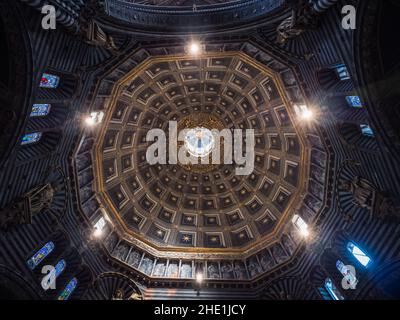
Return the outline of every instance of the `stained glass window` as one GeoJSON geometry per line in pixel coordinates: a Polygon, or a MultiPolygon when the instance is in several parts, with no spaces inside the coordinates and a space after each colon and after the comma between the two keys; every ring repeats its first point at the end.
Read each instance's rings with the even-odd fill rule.
{"type": "Polygon", "coordinates": [[[364,136],[372,138],[375,136],[373,129],[368,125],[366,124],[361,124],[360,126],[361,132],[364,136]]]}
{"type": "Polygon", "coordinates": [[[53,242],[48,242],[30,258],[27,262],[28,266],[31,270],[35,269],[36,266],[40,264],[43,260],[47,256],[54,250],[55,246],[53,242]]]}
{"type": "Polygon", "coordinates": [[[78,281],[76,277],[72,278],[58,297],[58,300],[68,300],[71,295],[76,288],[78,283],[78,281]]]}
{"type": "Polygon", "coordinates": [[[331,296],[329,294],[325,288],[323,287],[319,287],[318,290],[319,293],[323,299],[324,300],[332,300],[331,296]]]}
{"type": "Polygon", "coordinates": [[[357,286],[358,281],[356,277],[355,272],[351,272],[353,271],[341,261],[339,259],[336,263],[336,266],[338,270],[346,280],[349,286],[349,288],[356,289],[356,284],[357,286]]]}
{"type": "Polygon", "coordinates": [[[366,253],[362,251],[359,247],[352,242],[349,242],[347,245],[347,249],[364,267],[368,267],[371,262],[370,256],[369,258],[366,253]]]}
{"type": "Polygon", "coordinates": [[[341,81],[348,80],[350,80],[350,75],[347,68],[344,64],[339,64],[334,66],[333,65],[334,71],[335,69],[337,75],[341,81]]]}
{"type": "Polygon", "coordinates": [[[43,88],[57,88],[59,84],[60,80],[60,77],[51,74],[45,73],[43,73],[40,83],[40,87],[43,88]]]}
{"type": "Polygon", "coordinates": [[[329,294],[332,299],[335,300],[339,301],[340,300],[344,300],[344,298],[336,287],[333,282],[330,278],[326,278],[324,287],[329,294]]]}
{"type": "Polygon", "coordinates": [[[56,277],[57,277],[62,273],[66,266],[66,264],[65,260],[60,260],[55,267],[56,277]]]}
{"type": "Polygon", "coordinates": [[[66,265],[66,261],[63,259],[56,264],[56,266],[43,278],[42,282],[42,286],[44,290],[48,290],[52,285],[53,283],[58,277],[65,269],[66,265]]]}
{"type": "Polygon", "coordinates": [[[42,137],[42,133],[40,132],[35,132],[37,133],[32,133],[26,134],[24,135],[22,140],[21,145],[25,145],[34,143],[38,142],[41,138],[42,137]]]}
{"type": "Polygon", "coordinates": [[[362,108],[363,106],[361,100],[359,96],[347,96],[346,99],[346,101],[350,107],[355,108],[362,108]]]}
{"type": "Polygon", "coordinates": [[[31,112],[30,117],[40,117],[48,115],[50,111],[51,107],[51,105],[49,104],[33,104],[31,112]]]}

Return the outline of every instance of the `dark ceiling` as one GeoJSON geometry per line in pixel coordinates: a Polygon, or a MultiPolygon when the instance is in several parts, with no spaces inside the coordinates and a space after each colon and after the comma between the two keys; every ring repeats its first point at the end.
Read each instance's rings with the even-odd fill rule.
{"type": "Polygon", "coordinates": [[[205,5],[224,4],[238,2],[238,3],[242,1],[243,0],[127,0],[127,2],[131,2],[134,3],[147,5],[164,6],[191,6],[195,4],[196,5],[205,5]]]}

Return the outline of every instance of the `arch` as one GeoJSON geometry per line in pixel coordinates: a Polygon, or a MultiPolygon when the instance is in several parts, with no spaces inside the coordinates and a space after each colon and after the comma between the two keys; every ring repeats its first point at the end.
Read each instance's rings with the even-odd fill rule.
{"type": "Polygon", "coordinates": [[[336,118],[344,121],[359,122],[365,121],[368,117],[367,109],[361,101],[363,107],[350,107],[347,98],[351,96],[355,96],[355,93],[342,93],[344,94],[331,95],[325,98],[324,105],[336,118]]]}
{"type": "Polygon", "coordinates": [[[92,273],[88,267],[83,265],[78,268],[76,272],[72,274],[70,279],[66,282],[61,291],[59,291],[57,296],[57,300],[78,300],[82,298],[85,294],[88,289],[91,285],[93,280],[93,276],[92,273]],[[70,292],[65,291],[68,285],[70,292]],[[73,288],[74,282],[76,282],[74,287],[73,288]]]}
{"type": "MultiPolygon", "coordinates": [[[[66,269],[67,265],[66,261],[63,259],[59,259],[55,265],[53,265],[53,269],[49,272],[43,276],[42,280],[41,281],[42,288],[46,291],[50,289],[54,289],[52,287],[53,283],[53,279],[54,279],[54,283],[58,282],[58,279],[66,269]]],[[[44,270],[44,271],[48,271],[49,270],[44,270]]],[[[41,272],[44,273],[43,271],[41,272]]]]}
{"type": "MultiPolygon", "coordinates": [[[[346,266],[349,261],[335,252],[331,249],[326,249],[322,255],[320,259],[321,265],[324,269],[326,276],[332,280],[336,287],[340,288],[342,281],[344,277],[339,269],[338,262],[342,265],[346,266]]],[[[356,285],[355,290],[347,290],[341,293],[346,298],[351,298],[354,292],[358,290],[358,288],[356,285]]]]}
{"type": "Polygon", "coordinates": [[[24,133],[21,138],[21,144],[18,149],[17,160],[18,162],[31,161],[39,157],[43,157],[44,155],[48,155],[56,149],[60,140],[62,136],[62,131],[57,129],[42,132],[41,131],[29,132],[24,133]],[[39,134],[40,138],[33,143],[23,144],[22,142],[25,136],[32,134],[39,134]]]}
{"type": "Polygon", "coordinates": [[[31,256],[27,262],[28,267],[32,270],[34,270],[55,248],[54,242],[50,241],[49,241],[38,250],[35,254],[31,256]]]}
{"type": "Polygon", "coordinates": [[[27,29],[19,9],[19,3],[15,1],[1,1],[0,6],[0,40],[3,44],[2,49],[2,58],[0,68],[0,127],[0,167],[4,166],[7,161],[12,161],[11,155],[17,144],[25,123],[25,115],[27,111],[31,96],[33,75],[32,50],[27,29]]]}
{"type": "Polygon", "coordinates": [[[286,277],[274,281],[266,286],[262,293],[261,299],[268,300],[303,300],[309,298],[313,299],[317,298],[316,294],[312,290],[308,290],[308,286],[300,279],[296,277],[286,277]]]}
{"type": "Polygon", "coordinates": [[[383,300],[400,300],[400,260],[398,259],[393,261],[388,261],[374,271],[362,285],[358,291],[358,293],[355,297],[355,299],[364,300],[377,300],[375,299],[383,300]]]}
{"type": "Polygon", "coordinates": [[[142,299],[143,295],[142,291],[140,289],[135,282],[128,277],[122,274],[113,272],[107,272],[99,275],[95,280],[94,287],[98,295],[100,295],[102,299],[113,300],[135,300],[142,299]]]}
{"type": "Polygon", "coordinates": [[[361,125],[367,125],[367,123],[356,123],[344,122],[338,125],[338,131],[341,137],[344,141],[346,143],[368,152],[379,152],[379,147],[376,140],[372,137],[363,132],[361,125]]]}
{"type": "Polygon", "coordinates": [[[0,84],[4,86],[8,86],[10,81],[10,68],[9,63],[11,58],[10,56],[9,47],[7,41],[6,28],[1,18],[0,20],[0,43],[2,43],[2,51],[3,57],[0,61],[0,84]]]}
{"type": "Polygon", "coordinates": [[[318,299],[329,300],[343,300],[344,298],[339,288],[339,284],[334,282],[328,273],[324,269],[322,266],[318,265],[311,269],[309,276],[309,280],[313,288],[317,291],[318,295],[318,299]],[[335,289],[334,295],[327,286],[328,280],[330,283],[330,287],[335,289]]]}
{"type": "Polygon", "coordinates": [[[60,230],[53,232],[48,238],[45,239],[34,248],[26,255],[25,260],[27,262],[27,266],[33,273],[35,275],[39,277],[42,275],[40,266],[47,264],[53,264],[58,261],[57,257],[60,257],[63,253],[70,245],[70,241],[64,232],[60,230]],[[32,268],[28,261],[39,251],[48,243],[53,243],[54,247],[50,252],[41,259],[40,263],[36,264],[36,267],[32,268]]]}
{"type": "MultiPolygon", "coordinates": [[[[332,300],[344,300],[344,298],[343,296],[335,284],[332,280],[330,277],[326,278],[324,282],[323,287],[320,288],[321,292],[324,292],[321,290],[324,290],[332,300]]],[[[328,300],[326,297],[325,300],[328,300]]]]}
{"type": "Polygon", "coordinates": [[[45,101],[50,102],[59,102],[63,100],[73,98],[76,92],[79,87],[79,82],[78,77],[74,74],[51,69],[47,69],[40,75],[39,82],[37,85],[38,89],[36,99],[45,101]]]}
{"type": "Polygon", "coordinates": [[[354,38],[355,60],[356,75],[362,97],[369,104],[368,112],[375,127],[380,128],[380,139],[382,139],[385,146],[399,162],[400,156],[400,128],[398,124],[400,121],[400,97],[397,89],[399,80],[399,69],[398,58],[400,51],[400,44],[392,39],[391,30],[396,30],[396,25],[399,26],[400,5],[396,0],[380,1],[367,0],[361,2],[357,9],[360,19],[357,19],[357,25],[354,38]],[[370,48],[366,51],[362,48],[370,48]]]}
{"type": "Polygon", "coordinates": [[[26,130],[29,131],[41,131],[51,129],[55,129],[61,127],[65,122],[70,111],[68,104],[58,102],[54,103],[47,103],[46,101],[42,101],[38,100],[37,103],[33,104],[27,125],[26,130]]]}
{"type": "MultiPolygon", "coordinates": [[[[46,290],[42,289],[46,298],[52,300],[58,299],[61,291],[66,287],[69,282],[73,277],[77,277],[78,281],[80,280],[82,287],[83,283],[86,287],[90,281],[90,273],[83,273],[81,265],[82,260],[80,255],[77,250],[71,247],[67,247],[65,251],[61,252],[57,255],[51,255],[46,264],[50,265],[55,267],[58,272],[58,276],[56,278],[56,290],[46,290]],[[60,268],[58,271],[58,265],[60,268]]],[[[45,276],[40,270],[36,270],[35,274],[37,281],[40,284],[45,276]]],[[[80,294],[82,294],[86,288],[80,288],[80,294]]]]}
{"type": "Polygon", "coordinates": [[[58,299],[62,292],[74,277],[77,281],[77,285],[68,299],[77,300],[82,298],[92,283],[93,279],[92,273],[88,267],[82,264],[82,259],[80,254],[76,249],[72,247],[69,239],[63,230],[58,230],[52,234],[49,238],[44,241],[28,255],[28,257],[32,256],[43,244],[50,241],[54,243],[54,249],[43,259],[38,267],[30,270],[44,298],[48,300],[54,300],[58,299]],[[42,288],[41,283],[45,275],[42,271],[42,267],[46,265],[57,267],[55,266],[62,261],[64,266],[56,279],[56,290],[46,290],[42,288]]]}
{"type": "Polygon", "coordinates": [[[28,281],[19,273],[9,267],[4,265],[0,265],[0,300],[40,300],[41,296],[38,294],[38,290],[28,281]]]}
{"type": "Polygon", "coordinates": [[[339,92],[343,93],[350,92],[354,89],[353,83],[351,77],[347,68],[343,63],[339,63],[320,69],[317,73],[317,80],[320,85],[322,90],[329,92],[334,92],[338,93],[339,92]]]}
{"type": "Polygon", "coordinates": [[[190,32],[199,32],[213,29],[221,32],[227,28],[231,29],[250,25],[268,15],[275,16],[279,14],[283,14],[284,0],[275,0],[266,5],[262,1],[246,0],[237,1],[229,0],[211,4],[200,3],[193,5],[193,1],[182,5],[182,0],[180,4],[159,5],[155,5],[154,1],[149,3],[125,0],[120,1],[112,0],[106,0],[106,14],[118,22],[113,25],[117,27],[122,23],[133,30],[138,30],[149,29],[162,35],[167,31],[182,34],[190,32]]]}
{"type": "Polygon", "coordinates": [[[332,239],[332,248],[342,257],[347,261],[356,266],[358,274],[365,274],[367,270],[372,268],[373,260],[367,247],[363,242],[356,239],[351,238],[344,230],[340,230],[335,232],[332,239]],[[367,265],[361,264],[353,255],[348,248],[348,243],[352,243],[360,248],[371,260],[367,265]]]}

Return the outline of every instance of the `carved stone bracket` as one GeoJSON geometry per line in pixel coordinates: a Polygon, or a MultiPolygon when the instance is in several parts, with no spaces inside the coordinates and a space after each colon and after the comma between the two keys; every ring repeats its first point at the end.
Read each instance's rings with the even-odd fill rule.
{"type": "Polygon", "coordinates": [[[17,198],[4,208],[0,210],[0,229],[7,231],[14,226],[21,224],[30,224],[33,216],[50,207],[57,189],[52,184],[48,183],[48,184],[38,186],[31,190],[21,197],[17,198]]]}
{"type": "Polygon", "coordinates": [[[95,0],[88,0],[86,5],[81,12],[79,19],[79,34],[84,40],[84,41],[90,45],[99,46],[103,47],[110,51],[114,52],[118,49],[114,42],[113,38],[103,30],[99,23],[95,21],[95,17],[99,15],[102,12],[104,12],[103,4],[99,1],[95,0]]]}
{"type": "Polygon", "coordinates": [[[374,185],[374,183],[363,177],[357,174],[351,178],[347,177],[348,178],[342,177],[341,173],[346,166],[358,167],[362,164],[353,160],[347,160],[342,165],[338,171],[337,175],[336,184],[337,203],[341,212],[349,222],[353,222],[354,218],[351,213],[345,212],[341,207],[341,201],[339,194],[344,192],[352,195],[353,199],[353,203],[355,207],[366,209],[370,214],[370,218],[374,218],[386,220],[393,220],[398,221],[399,217],[398,212],[400,207],[395,202],[392,196],[388,192],[380,190],[374,185]]]}
{"type": "Polygon", "coordinates": [[[316,28],[318,24],[320,16],[338,1],[336,0],[319,0],[313,4],[306,0],[295,1],[293,0],[289,0],[288,5],[291,9],[291,15],[287,18],[281,22],[281,23],[277,28],[277,38],[276,42],[281,45],[285,44],[289,40],[299,36],[307,30],[316,28]]]}

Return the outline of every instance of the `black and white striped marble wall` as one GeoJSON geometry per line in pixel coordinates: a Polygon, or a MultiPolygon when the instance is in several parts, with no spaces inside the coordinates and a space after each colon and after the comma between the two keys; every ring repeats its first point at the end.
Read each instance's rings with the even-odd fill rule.
{"type": "MultiPolygon", "coordinates": [[[[309,93],[309,104],[316,107],[319,113],[318,120],[328,136],[334,150],[334,169],[336,173],[347,160],[353,160],[360,163],[357,174],[371,181],[379,190],[388,192],[393,197],[399,199],[400,190],[399,179],[399,167],[391,156],[390,152],[379,142],[379,126],[375,126],[368,116],[368,109],[376,107],[369,105],[364,105],[365,110],[350,109],[345,100],[346,95],[358,95],[362,98],[355,75],[357,71],[354,61],[353,45],[357,30],[346,30],[341,27],[342,15],[341,10],[344,5],[353,5],[357,8],[359,1],[342,1],[338,2],[321,21],[320,27],[314,30],[309,30],[300,37],[287,44],[283,49],[294,52],[300,48],[310,55],[305,59],[292,58],[293,62],[297,64],[309,93]],[[344,63],[347,67],[351,76],[352,85],[339,92],[335,91],[327,92],[318,82],[318,71],[338,63],[344,63]],[[338,139],[343,122],[349,122],[355,124],[369,123],[374,129],[376,138],[366,142],[351,140],[348,132],[343,133],[352,143],[345,142],[346,139],[338,139]]],[[[340,199],[345,195],[335,194],[339,201],[327,209],[318,226],[318,246],[308,246],[306,253],[299,257],[299,262],[294,269],[287,271],[292,276],[297,274],[302,280],[308,274],[312,279],[314,270],[314,266],[320,263],[321,254],[332,246],[336,238],[335,233],[341,230],[347,233],[352,241],[358,244],[373,257],[375,264],[368,270],[367,275],[362,273],[360,282],[379,272],[379,266],[398,261],[400,244],[398,223],[389,222],[370,217],[370,213],[365,209],[361,209],[355,205],[352,198],[340,199]],[[354,212],[352,220],[346,219],[339,207],[344,207],[345,213],[354,212]]],[[[354,298],[361,295],[358,289],[348,294],[346,298],[354,298]]],[[[309,288],[316,290],[316,286],[314,282],[309,288]]],[[[318,285],[323,287],[323,282],[318,285]]]]}
{"type": "MultiPolygon", "coordinates": [[[[93,57],[93,48],[67,32],[61,25],[55,30],[43,30],[41,26],[41,12],[16,1],[10,1],[9,5],[18,10],[28,33],[30,44],[28,55],[32,57],[33,78],[27,80],[32,82],[29,102],[23,107],[29,111],[34,103],[52,103],[52,110],[48,117],[37,119],[29,118],[30,112],[26,112],[25,124],[20,133],[38,131],[49,133],[50,139],[44,139],[36,145],[25,147],[17,143],[6,166],[0,169],[0,207],[4,207],[15,199],[38,185],[45,183],[54,170],[60,171],[66,180],[67,190],[53,202],[53,207],[33,217],[32,224],[19,226],[8,231],[0,233],[0,264],[7,267],[31,284],[41,298],[48,298],[26,265],[26,261],[34,251],[40,249],[40,245],[51,239],[50,235],[57,230],[63,230],[69,239],[69,248],[74,251],[73,255],[83,260],[81,265],[88,265],[92,277],[99,273],[111,270],[101,259],[97,258],[86,247],[83,227],[74,211],[73,200],[70,196],[69,165],[69,153],[81,130],[79,116],[86,111],[85,99],[92,80],[91,63],[98,64],[111,57],[110,53],[101,50],[93,57]],[[44,71],[60,76],[60,88],[52,90],[39,89],[39,83],[44,71]],[[62,215],[57,216],[52,211],[60,200],[64,207],[62,215]]],[[[92,290],[92,297],[100,294],[92,290]]],[[[80,292],[81,297],[86,292],[80,292]]]]}

